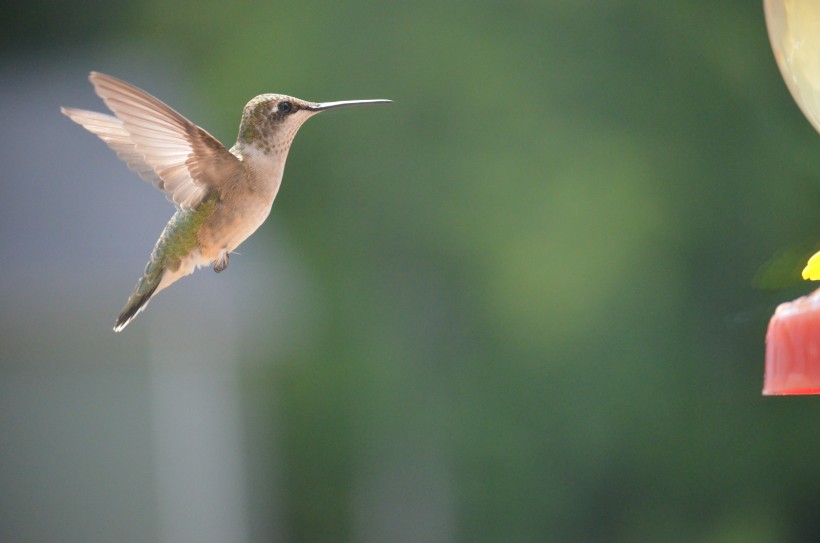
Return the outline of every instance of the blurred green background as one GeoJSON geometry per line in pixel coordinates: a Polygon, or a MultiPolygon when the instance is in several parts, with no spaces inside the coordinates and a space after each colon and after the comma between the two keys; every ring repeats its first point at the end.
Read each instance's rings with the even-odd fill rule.
{"type": "Polygon", "coordinates": [[[7,113],[37,99],[23,84],[56,72],[73,90],[49,83],[39,112],[46,128],[24,146],[20,130],[3,130],[0,158],[6,167],[1,196],[23,218],[2,220],[3,252],[0,388],[0,538],[4,541],[185,540],[202,518],[169,533],[156,466],[156,386],[151,359],[194,351],[189,315],[208,313],[214,331],[231,326],[229,347],[240,414],[238,441],[212,445],[241,448],[240,541],[598,541],[799,542],[820,540],[820,419],[814,398],[762,398],[765,325],[777,304],[812,290],[798,274],[816,239],[820,198],[820,138],[803,118],[777,72],[759,2],[551,1],[494,2],[172,1],[66,3],[34,0],[3,7],[0,60],[7,113]],[[108,150],[58,114],[59,104],[104,110],[84,78],[90,69],[108,72],[147,89],[226,143],[233,142],[243,105],[257,93],[282,92],[313,100],[391,98],[393,106],[330,113],[308,123],[297,136],[271,219],[216,281],[206,269],[163,294],[120,336],[109,329],[171,207],[124,168],[108,150]],[[129,264],[104,289],[86,284],[99,306],[70,297],[115,251],[87,240],[100,230],[129,264]],[[88,183],[46,203],[41,196],[65,184],[62,172],[81,168],[88,183]],[[82,405],[85,388],[119,378],[122,388],[82,405]],[[52,164],[41,190],[25,189],[34,162],[52,164]],[[125,213],[120,222],[96,224],[95,210],[113,206],[125,213]],[[148,220],[127,189],[156,204],[159,219],[148,220]],[[71,474],[92,454],[101,460],[86,468],[94,486],[71,474]],[[63,391],[69,379],[73,390],[64,404],[39,382],[63,391]],[[21,293],[23,277],[31,291],[48,297],[40,306],[21,293]],[[232,317],[202,305],[213,293],[232,317]],[[58,233],[90,213],[87,224],[70,236],[58,233]],[[285,266],[293,277],[287,285],[271,282],[285,266]],[[262,317],[243,317],[246,303],[259,305],[262,317]],[[97,176],[103,165],[128,182],[97,176]],[[116,241],[137,228],[145,239],[116,241]],[[57,279],[75,269],[77,280],[57,279]],[[66,435],[51,443],[56,426],[66,435]],[[245,283],[242,272],[262,279],[245,283]]]}

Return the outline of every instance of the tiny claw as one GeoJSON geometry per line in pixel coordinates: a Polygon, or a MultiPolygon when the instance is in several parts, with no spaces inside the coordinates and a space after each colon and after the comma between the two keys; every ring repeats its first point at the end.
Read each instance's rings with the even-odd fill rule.
{"type": "Polygon", "coordinates": [[[228,267],[229,261],[229,254],[226,252],[224,252],[215,260],[213,269],[217,273],[224,271],[228,267]]]}

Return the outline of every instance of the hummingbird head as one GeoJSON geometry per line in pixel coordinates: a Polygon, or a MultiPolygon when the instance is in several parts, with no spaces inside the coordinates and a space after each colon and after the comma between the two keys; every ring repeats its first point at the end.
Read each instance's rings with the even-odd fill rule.
{"type": "Polygon", "coordinates": [[[306,101],[290,96],[278,94],[264,94],[251,99],[244,109],[237,140],[239,146],[253,145],[266,154],[274,153],[279,154],[287,152],[297,131],[306,120],[320,112],[341,107],[377,103],[389,103],[391,100],[359,100],[319,103],[306,101]]]}

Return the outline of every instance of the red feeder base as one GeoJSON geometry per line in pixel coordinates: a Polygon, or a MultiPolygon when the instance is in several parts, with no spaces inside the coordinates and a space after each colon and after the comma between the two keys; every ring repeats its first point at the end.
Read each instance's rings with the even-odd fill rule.
{"type": "Polygon", "coordinates": [[[814,293],[780,305],[776,310],[770,321],[766,338],[766,364],[763,395],[787,395],[820,394],[820,288],[814,293]]]}

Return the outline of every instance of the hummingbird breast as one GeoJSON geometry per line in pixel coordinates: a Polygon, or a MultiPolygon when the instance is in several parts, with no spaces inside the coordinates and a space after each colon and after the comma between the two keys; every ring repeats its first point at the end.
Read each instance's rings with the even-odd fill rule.
{"type": "Polygon", "coordinates": [[[259,228],[267,218],[270,212],[273,200],[265,201],[243,198],[238,201],[232,198],[218,203],[211,218],[206,222],[200,235],[200,242],[203,255],[210,261],[214,260],[223,252],[231,252],[235,249],[259,228]]]}
{"type": "Polygon", "coordinates": [[[200,249],[202,256],[210,262],[217,259],[223,252],[229,253],[233,251],[262,225],[269,215],[281,182],[282,168],[274,167],[263,167],[246,157],[245,164],[245,174],[220,195],[214,210],[200,232],[200,249]]]}

